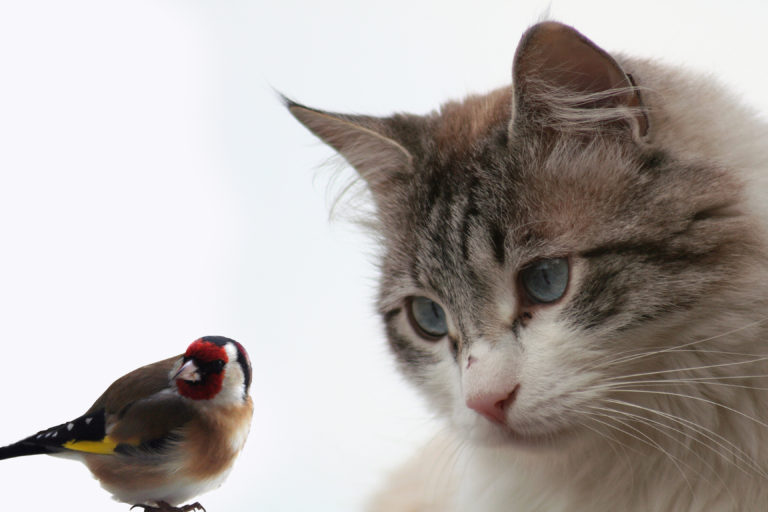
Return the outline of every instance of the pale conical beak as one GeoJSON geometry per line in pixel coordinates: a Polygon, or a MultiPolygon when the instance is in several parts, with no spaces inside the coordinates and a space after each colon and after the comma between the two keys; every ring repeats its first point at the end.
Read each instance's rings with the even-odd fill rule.
{"type": "Polygon", "coordinates": [[[201,377],[198,371],[198,368],[192,359],[184,363],[182,366],[174,376],[172,380],[182,379],[186,381],[195,382],[199,381],[201,377]]]}

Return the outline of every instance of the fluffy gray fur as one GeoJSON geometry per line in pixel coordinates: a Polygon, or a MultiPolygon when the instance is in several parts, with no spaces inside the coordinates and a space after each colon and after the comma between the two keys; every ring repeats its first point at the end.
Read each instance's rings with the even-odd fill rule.
{"type": "Polygon", "coordinates": [[[532,27],[523,37],[514,59],[513,86],[445,105],[427,116],[399,114],[384,118],[333,114],[286,102],[293,115],[338,152],[357,170],[372,192],[383,249],[379,308],[393,352],[402,370],[446,422],[446,431],[400,470],[371,504],[371,511],[599,512],[604,511],[740,511],[768,509],[768,352],[764,346],[768,327],[768,262],[766,258],[768,131],[751,113],[710,80],[651,62],[609,55],[570,27],[549,21],[532,27]],[[570,273],[567,290],[560,300],[544,304],[525,299],[519,272],[534,261],[567,257],[570,273]],[[427,297],[442,307],[447,317],[447,334],[436,340],[420,336],[407,311],[413,297],[427,297]],[[503,419],[494,422],[467,406],[477,396],[507,387],[515,396],[503,404],[503,419]]]}

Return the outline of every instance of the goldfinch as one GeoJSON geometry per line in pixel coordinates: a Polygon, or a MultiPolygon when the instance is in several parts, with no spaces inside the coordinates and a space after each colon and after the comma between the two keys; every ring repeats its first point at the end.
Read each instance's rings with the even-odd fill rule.
{"type": "Polygon", "coordinates": [[[47,454],[73,457],[84,462],[105,489],[112,493],[115,499],[147,510],[184,511],[202,508],[198,503],[176,507],[196,496],[221,485],[246,440],[250,427],[253,405],[248,393],[251,381],[251,364],[246,351],[238,342],[224,337],[206,336],[191,343],[184,354],[141,367],[118,379],[101,395],[85,414],[74,420],[42,431],[14,444],[0,448],[0,460],[26,455],[47,454]]]}

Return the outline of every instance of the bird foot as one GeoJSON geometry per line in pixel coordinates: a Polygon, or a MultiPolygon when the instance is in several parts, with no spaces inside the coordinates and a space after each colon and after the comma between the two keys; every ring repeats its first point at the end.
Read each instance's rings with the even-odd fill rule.
{"type": "Polygon", "coordinates": [[[137,507],[143,508],[145,512],[194,512],[199,510],[206,512],[206,509],[198,502],[177,507],[174,507],[163,501],[158,501],[156,507],[148,505],[140,504],[133,505],[130,510],[132,510],[137,507]]]}

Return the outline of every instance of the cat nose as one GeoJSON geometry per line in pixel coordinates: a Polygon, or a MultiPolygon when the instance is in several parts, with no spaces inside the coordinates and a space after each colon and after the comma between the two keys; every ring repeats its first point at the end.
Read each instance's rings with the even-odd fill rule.
{"type": "Polygon", "coordinates": [[[482,415],[492,422],[499,424],[506,424],[506,411],[515,400],[520,385],[517,383],[511,391],[491,391],[473,395],[466,400],[466,405],[482,415]]]}

